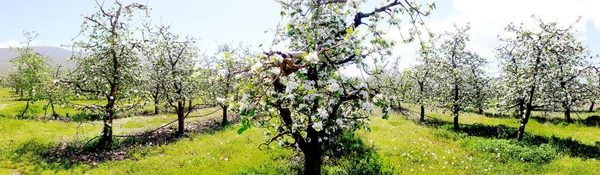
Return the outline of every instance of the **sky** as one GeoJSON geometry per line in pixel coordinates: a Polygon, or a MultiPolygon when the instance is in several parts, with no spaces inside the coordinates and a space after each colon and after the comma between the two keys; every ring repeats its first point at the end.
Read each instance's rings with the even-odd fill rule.
{"type": "MultiPolygon", "coordinates": [[[[575,25],[576,35],[594,54],[600,53],[600,13],[595,11],[600,5],[600,1],[593,0],[433,0],[437,7],[426,20],[427,27],[434,32],[441,32],[451,29],[454,24],[463,25],[469,21],[471,28],[470,33],[471,40],[468,44],[468,48],[491,60],[490,72],[496,72],[493,49],[500,44],[497,37],[509,22],[522,23],[527,26],[532,26],[534,22],[530,15],[537,15],[546,21],[557,21],[561,24],[572,24],[581,15],[581,21],[575,25]]],[[[272,31],[281,19],[279,15],[280,6],[272,0],[122,0],[123,4],[134,2],[146,4],[152,8],[151,17],[155,22],[171,26],[174,32],[193,36],[201,40],[200,49],[207,53],[213,52],[217,43],[236,43],[240,41],[257,49],[259,44],[270,46],[273,38],[273,33],[264,31],[272,31]]],[[[24,30],[37,32],[39,34],[33,44],[35,46],[56,46],[72,43],[72,38],[77,35],[83,20],[82,15],[89,15],[94,13],[96,4],[94,0],[2,0],[0,6],[0,48],[5,47],[16,46],[25,39],[22,34],[24,30]]],[[[398,44],[393,53],[401,57],[401,67],[405,68],[415,63],[414,54],[417,48],[415,44],[398,44]]],[[[369,11],[383,0],[368,0],[362,11],[369,11]]],[[[391,31],[387,36],[400,40],[398,31],[391,31]]],[[[426,3],[426,0],[421,0],[416,3],[426,3]]],[[[107,5],[113,1],[107,0],[107,5]]]]}

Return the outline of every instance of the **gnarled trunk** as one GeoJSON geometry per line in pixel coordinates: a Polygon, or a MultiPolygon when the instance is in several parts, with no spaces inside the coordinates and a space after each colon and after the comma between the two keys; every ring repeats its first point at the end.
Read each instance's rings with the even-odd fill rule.
{"type": "Polygon", "coordinates": [[[105,148],[109,148],[112,144],[113,140],[112,139],[113,134],[112,125],[112,119],[111,115],[115,115],[113,114],[109,114],[107,118],[106,116],[104,120],[103,118],[104,125],[103,126],[103,134],[98,144],[99,146],[105,148]]]}
{"type": "MultiPolygon", "coordinates": [[[[526,124],[527,124],[533,108],[532,105],[534,96],[535,88],[535,84],[531,86],[531,89],[529,93],[529,98],[527,103],[525,107],[525,113],[522,117],[520,121],[521,124],[520,125],[518,131],[517,140],[521,141],[523,138],[525,130],[526,124]]],[[[535,75],[533,77],[535,80],[535,75]]]]}
{"type": "Polygon", "coordinates": [[[108,148],[112,145],[113,141],[112,136],[113,138],[113,130],[112,126],[114,117],[115,115],[114,106],[115,102],[114,97],[116,94],[116,89],[113,94],[112,99],[110,97],[105,108],[105,109],[107,113],[107,116],[103,118],[103,127],[102,136],[99,142],[98,141],[98,146],[104,148],[108,148]]]}
{"type": "Polygon", "coordinates": [[[596,102],[592,101],[589,108],[588,112],[594,112],[594,107],[595,103],[596,102]]]}
{"type": "Polygon", "coordinates": [[[305,157],[304,162],[304,170],[303,174],[308,175],[317,175],[321,174],[321,168],[323,163],[322,159],[323,151],[321,142],[318,141],[319,137],[318,136],[318,132],[311,127],[310,126],[308,130],[307,128],[307,138],[309,138],[308,142],[303,142],[306,144],[301,145],[301,149],[305,157]]]}

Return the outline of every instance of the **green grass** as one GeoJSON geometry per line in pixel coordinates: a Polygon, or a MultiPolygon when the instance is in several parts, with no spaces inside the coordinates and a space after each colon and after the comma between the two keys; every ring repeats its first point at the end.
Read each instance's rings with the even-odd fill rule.
{"type": "MultiPolygon", "coordinates": [[[[415,122],[399,114],[393,114],[386,120],[373,116],[371,123],[371,133],[363,130],[355,132],[362,140],[364,147],[373,147],[368,156],[344,157],[337,162],[328,157],[322,172],[329,174],[345,174],[365,166],[380,168],[382,172],[392,172],[396,174],[597,174],[600,170],[600,163],[596,154],[600,151],[596,142],[600,141],[600,127],[576,123],[572,124],[545,122],[531,119],[527,126],[527,136],[524,142],[516,142],[511,135],[519,124],[516,118],[493,118],[470,113],[461,113],[460,120],[462,131],[453,131],[448,123],[453,119],[449,115],[438,110],[427,110],[428,123],[415,122]]],[[[77,122],[65,122],[38,120],[23,120],[7,117],[0,117],[0,174],[8,174],[15,172],[38,174],[294,174],[301,165],[295,161],[298,153],[280,147],[274,144],[263,150],[257,148],[266,139],[263,134],[264,129],[252,128],[240,135],[236,131],[240,127],[238,123],[217,131],[193,134],[179,141],[170,144],[157,146],[139,146],[127,153],[129,160],[103,162],[95,166],[80,164],[69,165],[62,162],[48,162],[39,155],[49,147],[76,140],[85,140],[99,134],[101,125],[99,121],[77,122]]],[[[173,114],[153,116],[137,116],[115,120],[115,134],[122,134],[142,132],[159,126],[176,118],[173,114]]],[[[8,93],[0,93],[0,113],[12,112],[13,101],[8,93]],[[2,103],[9,106],[2,109],[2,103]]],[[[202,118],[193,118],[186,121],[196,121],[209,120],[219,117],[220,111],[210,116],[202,118]]],[[[190,115],[200,115],[217,109],[207,109],[190,115]]],[[[580,113],[583,119],[598,113],[580,113]]],[[[560,118],[561,113],[550,113],[551,117],[560,118]]]]}

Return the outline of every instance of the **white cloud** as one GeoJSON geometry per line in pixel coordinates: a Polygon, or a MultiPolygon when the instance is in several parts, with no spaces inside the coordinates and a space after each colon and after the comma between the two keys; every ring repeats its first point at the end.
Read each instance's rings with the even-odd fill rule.
{"type": "MultiPolygon", "coordinates": [[[[525,1],[519,0],[453,0],[451,7],[446,6],[444,7],[438,6],[438,9],[443,8],[453,8],[454,12],[450,14],[436,14],[436,9],[431,14],[445,17],[437,21],[426,21],[426,25],[433,33],[440,33],[448,30],[452,30],[454,24],[463,25],[469,22],[471,25],[471,29],[468,33],[471,40],[468,44],[468,48],[487,58],[490,61],[495,61],[493,50],[500,44],[498,40],[497,36],[504,33],[504,28],[511,22],[518,24],[522,23],[527,27],[532,27],[536,24],[530,15],[536,15],[546,22],[551,21],[557,21],[559,25],[566,26],[574,23],[576,19],[580,16],[582,17],[580,22],[574,25],[574,30],[580,32],[586,32],[586,23],[593,22],[595,28],[600,31],[600,13],[596,13],[596,8],[600,6],[600,1],[594,0],[575,0],[571,1],[555,0],[529,0],[525,1]]],[[[402,55],[403,68],[407,67],[415,63],[415,52],[418,47],[413,44],[407,46],[400,44],[395,50],[395,54],[402,55]]],[[[399,40],[401,35],[393,33],[389,33],[389,37],[399,40]]],[[[587,36],[580,36],[578,40],[586,40],[587,36]]],[[[490,69],[496,69],[494,65],[490,65],[490,69]]],[[[492,73],[496,70],[490,70],[492,73]]]]}
{"type": "MultiPolygon", "coordinates": [[[[9,40],[9,41],[2,43],[0,43],[0,48],[19,47],[23,46],[24,45],[20,42],[15,40],[9,40]]],[[[36,41],[33,41],[29,43],[31,44],[29,45],[34,46],[36,43],[36,41]]]]}
{"type": "Polygon", "coordinates": [[[19,42],[15,40],[10,40],[4,43],[0,43],[0,48],[16,47],[20,47],[21,46],[20,42],[19,42]]]}

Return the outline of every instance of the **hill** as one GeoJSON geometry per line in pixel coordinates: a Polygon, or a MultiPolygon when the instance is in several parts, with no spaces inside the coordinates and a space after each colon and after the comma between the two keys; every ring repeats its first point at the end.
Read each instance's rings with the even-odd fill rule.
{"type": "MultiPolygon", "coordinates": [[[[46,46],[37,46],[32,48],[41,55],[49,56],[51,64],[58,64],[62,65],[67,68],[74,68],[74,63],[68,61],[68,58],[72,56],[72,51],[60,47],[46,46]]],[[[0,72],[6,72],[11,66],[9,60],[15,57],[16,53],[12,51],[8,48],[0,48],[0,72]]]]}

